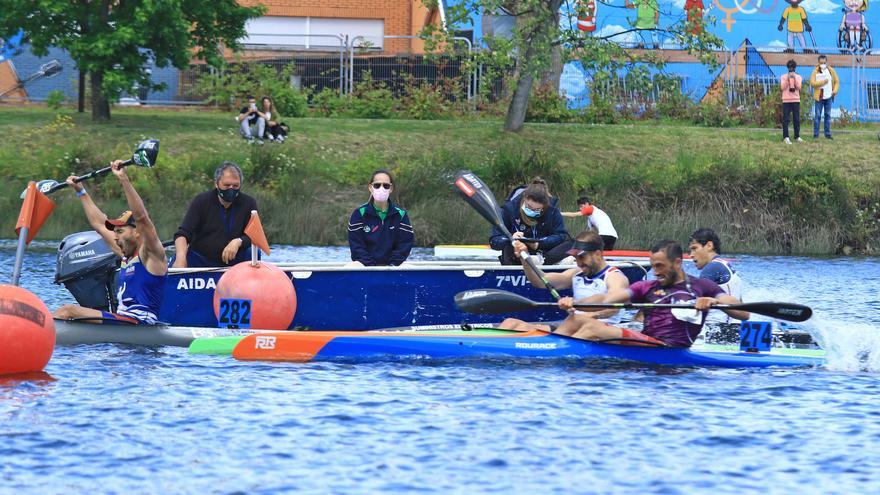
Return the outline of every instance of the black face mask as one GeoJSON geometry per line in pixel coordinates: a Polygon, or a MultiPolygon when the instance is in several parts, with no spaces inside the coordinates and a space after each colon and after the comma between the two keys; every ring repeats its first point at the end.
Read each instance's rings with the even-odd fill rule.
{"type": "Polygon", "coordinates": [[[226,202],[231,203],[239,196],[241,190],[232,188],[227,189],[223,189],[215,188],[216,191],[219,198],[226,202]]]}

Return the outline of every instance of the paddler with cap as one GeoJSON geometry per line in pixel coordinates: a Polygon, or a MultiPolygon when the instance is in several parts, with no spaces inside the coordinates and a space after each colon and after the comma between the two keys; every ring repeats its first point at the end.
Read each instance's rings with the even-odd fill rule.
{"type": "MultiPolygon", "coordinates": [[[[572,305],[595,296],[603,296],[610,290],[626,290],[629,286],[628,278],[618,268],[610,266],[603,257],[604,244],[602,239],[596,232],[584,231],[576,236],[571,249],[566,253],[575,257],[577,267],[561,272],[544,274],[548,281],[557,289],[572,289],[574,296],[561,298],[558,302],[559,308],[570,312],[569,316],[559,324],[534,324],[511,318],[506,319],[499,328],[523,331],[528,331],[537,329],[549,331],[555,328],[556,332],[568,335],[575,333],[582,325],[584,319],[595,319],[612,324],[618,324],[622,318],[618,309],[610,309],[588,313],[573,310],[572,305]]],[[[529,280],[536,288],[545,286],[540,278],[531,268],[529,264],[523,264],[523,269],[529,280]]],[[[524,243],[517,241],[513,244],[516,255],[528,249],[524,243]]]]}
{"type": "MultiPolygon", "coordinates": [[[[627,288],[612,288],[606,294],[589,297],[588,303],[636,303],[690,305],[694,308],[654,308],[645,310],[644,329],[640,332],[592,319],[583,319],[580,328],[571,336],[585,340],[629,344],[641,342],[651,345],[678,347],[690,347],[702,330],[708,310],[719,304],[740,304],[740,299],[727,294],[713,281],[688,275],[682,269],[683,249],[678,242],[663,239],[651,248],[651,265],[656,279],[636,282],[627,288]]],[[[750,319],[749,311],[722,309],[731,317],[741,320],[750,319]]]]}
{"type": "Polygon", "coordinates": [[[66,181],[79,198],[89,223],[101,236],[115,254],[122,258],[118,282],[118,306],[115,314],[76,305],[65,305],[56,310],[54,317],[61,319],[92,319],[96,322],[107,324],[131,323],[144,324],[156,324],[163,296],[164,284],[167,271],[167,263],[164,247],[148,214],[143,201],[129,179],[120,159],[111,163],[112,170],[121,184],[130,210],[124,212],[117,219],[109,219],[92,200],[82,184],[76,181],[77,176],[70,176],[66,181]]]}

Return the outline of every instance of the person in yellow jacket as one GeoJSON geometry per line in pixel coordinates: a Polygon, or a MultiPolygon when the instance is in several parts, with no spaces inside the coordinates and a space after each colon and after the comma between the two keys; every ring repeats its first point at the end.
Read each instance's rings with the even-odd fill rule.
{"type": "Polygon", "coordinates": [[[812,72],[809,81],[810,85],[813,89],[814,99],[813,138],[817,139],[819,135],[819,125],[823,111],[825,116],[824,125],[824,134],[827,139],[833,139],[830,130],[831,108],[834,98],[838,92],[839,88],[839,79],[834,69],[827,65],[827,57],[821,54],[818,58],[818,63],[812,72]]]}

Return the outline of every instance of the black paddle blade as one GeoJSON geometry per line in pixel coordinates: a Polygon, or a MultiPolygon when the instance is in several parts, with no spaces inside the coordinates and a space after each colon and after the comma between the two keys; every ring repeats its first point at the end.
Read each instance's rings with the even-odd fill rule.
{"type": "Polygon", "coordinates": [[[783,320],[795,322],[802,322],[807,320],[812,316],[812,312],[811,308],[803,305],[791,303],[760,302],[754,303],[746,303],[739,305],[733,305],[739,309],[783,320]]]}
{"type": "Polygon", "coordinates": [[[132,157],[131,162],[139,166],[150,168],[156,164],[159,150],[159,140],[155,139],[147,139],[149,140],[142,141],[134,152],[132,157]]]}
{"type": "Polygon", "coordinates": [[[514,312],[525,310],[536,306],[535,302],[517,294],[501,290],[493,289],[479,289],[460,292],[454,296],[454,300],[457,307],[464,312],[473,313],[479,313],[498,314],[514,312]]]}
{"type": "Polygon", "coordinates": [[[511,234],[502,221],[501,214],[499,207],[494,195],[485,183],[471,171],[463,170],[457,173],[455,177],[454,186],[467,203],[471,205],[476,211],[509,238],[511,234]]]}

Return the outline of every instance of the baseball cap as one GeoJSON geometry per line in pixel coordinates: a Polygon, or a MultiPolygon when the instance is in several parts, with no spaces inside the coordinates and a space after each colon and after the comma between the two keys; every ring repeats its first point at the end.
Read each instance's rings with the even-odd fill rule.
{"type": "Polygon", "coordinates": [[[600,240],[595,240],[591,241],[574,241],[572,248],[565,253],[577,257],[589,252],[603,250],[604,248],[604,243],[600,240]]]}
{"type": "Polygon", "coordinates": [[[105,224],[106,228],[112,231],[117,227],[124,226],[130,226],[134,227],[136,226],[134,217],[132,211],[128,210],[120,215],[117,219],[106,219],[105,224]]]}

